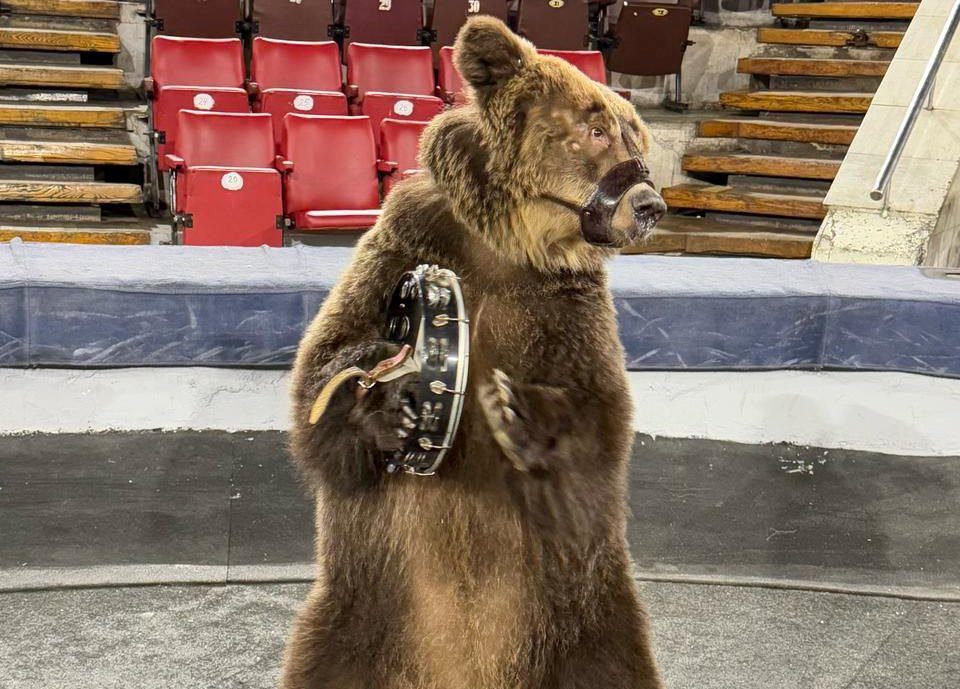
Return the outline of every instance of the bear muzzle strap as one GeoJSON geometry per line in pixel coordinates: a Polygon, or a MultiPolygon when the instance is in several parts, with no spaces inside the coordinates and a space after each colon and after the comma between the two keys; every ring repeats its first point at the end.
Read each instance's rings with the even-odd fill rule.
{"type": "Polygon", "coordinates": [[[606,172],[597,183],[595,190],[583,205],[578,206],[563,199],[545,194],[540,197],[569,209],[579,215],[582,235],[585,241],[598,246],[609,246],[615,243],[612,228],[613,217],[620,202],[627,190],[643,182],[652,186],[648,169],[640,158],[633,158],[616,165],[606,172]]]}

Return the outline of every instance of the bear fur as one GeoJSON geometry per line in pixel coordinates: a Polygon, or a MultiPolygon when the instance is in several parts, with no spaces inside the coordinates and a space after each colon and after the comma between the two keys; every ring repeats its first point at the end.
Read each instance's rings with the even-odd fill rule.
{"type": "Polygon", "coordinates": [[[604,263],[612,250],[584,243],[576,213],[542,197],[544,193],[581,203],[607,168],[647,147],[647,132],[629,103],[558,58],[541,56],[497,20],[481,16],[466,23],[456,43],[457,67],[472,90],[471,103],[436,117],[420,142],[424,173],[397,185],[388,197],[378,224],[361,239],[352,261],[302,340],[294,369],[291,453],[316,496],[317,579],[295,622],[285,653],[282,686],[288,689],[654,689],[662,687],[650,647],[647,618],[635,590],[626,540],[626,476],[632,439],[631,404],[604,263]],[[317,425],[308,424],[309,410],[326,380],[349,365],[369,368],[397,350],[381,339],[384,301],[403,272],[425,262],[457,272],[471,319],[470,380],[458,436],[435,477],[385,473],[380,458],[399,443],[401,380],[379,385],[358,402],[350,390],[340,389],[317,425]]]}

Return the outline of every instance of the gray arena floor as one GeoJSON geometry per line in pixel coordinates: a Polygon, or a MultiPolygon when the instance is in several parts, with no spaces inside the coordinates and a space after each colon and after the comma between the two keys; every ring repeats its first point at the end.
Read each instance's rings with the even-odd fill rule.
{"type": "MultiPolygon", "coordinates": [[[[657,652],[669,689],[949,689],[960,685],[960,603],[924,602],[877,597],[722,586],[641,583],[653,620],[657,652]]],[[[151,587],[0,593],[0,686],[4,689],[48,689],[55,686],[76,689],[139,689],[272,687],[276,684],[284,637],[293,614],[306,591],[306,584],[232,586],[151,587]]]]}

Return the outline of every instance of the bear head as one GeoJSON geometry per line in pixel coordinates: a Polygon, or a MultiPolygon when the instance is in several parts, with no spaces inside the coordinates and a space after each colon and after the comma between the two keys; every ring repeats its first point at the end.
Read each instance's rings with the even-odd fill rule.
{"type": "Polygon", "coordinates": [[[439,190],[448,198],[453,215],[465,228],[478,234],[500,255],[545,271],[593,269],[615,249],[646,237],[667,208],[647,177],[642,155],[649,145],[649,133],[629,102],[558,57],[539,55],[533,45],[511,32],[500,20],[482,16],[470,19],[460,31],[455,46],[455,64],[470,90],[469,104],[436,117],[424,134],[420,159],[439,190]],[[584,206],[595,222],[591,225],[583,218],[584,206]]]}

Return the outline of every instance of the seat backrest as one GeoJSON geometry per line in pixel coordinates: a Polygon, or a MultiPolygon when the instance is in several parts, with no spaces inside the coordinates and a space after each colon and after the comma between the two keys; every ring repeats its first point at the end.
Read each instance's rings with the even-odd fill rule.
{"type": "Polygon", "coordinates": [[[334,22],[332,0],[299,0],[295,3],[291,0],[254,0],[252,14],[257,33],[270,38],[304,41],[325,41],[329,38],[328,29],[334,22]]]}
{"type": "Polygon", "coordinates": [[[226,113],[186,110],[178,112],[178,136],[175,146],[175,153],[183,158],[187,167],[208,166],[263,168],[273,168],[275,152],[273,138],[272,118],[270,114],[226,113]]]}
{"type": "Polygon", "coordinates": [[[408,170],[421,168],[418,159],[420,137],[428,124],[427,122],[386,118],[380,122],[380,158],[397,163],[397,170],[402,173],[408,170]]]}
{"type": "Polygon", "coordinates": [[[158,20],[158,32],[174,36],[209,38],[224,38],[237,36],[237,22],[243,19],[241,0],[154,0],[153,16],[158,20]]]}
{"type": "Polygon", "coordinates": [[[439,53],[438,76],[438,84],[442,92],[453,97],[456,102],[463,102],[465,99],[465,86],[463,81],[453,62],[453,47],[449,46],[440,47],[439,53]]]}
{"type": "Polygon", "coordinates": [[[589,12],[587,0],[520,0],[517,18],[517,32],[535,44],[539,48],[562,50],[582,50],[588,47],[589,21],[589,12]]]}
{"type": "Polygon", "coordinates": [[[276,88],[286,88],[306,90],[339,91],[341,87],[341,69],[338,47],[334,41],[316,42],[307,42],[276,40],[257,36],[253,41],[251,68],[251,78],[260,85],[261,89],[276,88]]]}
{"type": "Polygon", "coordinates": [[[151,75],[157,88],[168,85],[218,87],[242,87],[244,80],[243,50],[240,39],[205,39],[163,36],[157,35],[152,40],[151,75]]]}
{"type": "Polygon", "coordinates": [[[608,65],[611,70],[622,73],[647,76],[675,74],[679,72],[688,37],[692,11],[690,5],[652,2],[648,0],[624,0],[612,34],[615,44],[608,57],[608,65]]]}
{"type": "Polygon", "coordinates": [[[587,76],[596,81],[606,84],[607,80],[606,69],[602,53],[598,51],[582,50],[584,51],[567,51],[542,49],[537,52],[546,55],[552,55],[563,59],[579,69],[587,76]]]}
{"type": "Polygon", "coordinates": [[[287,114],[284,121],[284,133],[281,148],[284,158],[293,162],[294,168],[286,177],[284,186],[287,214],[315,210],[362,210],[378,208],[379,202],[375,144],[369,117],[343,117],[287,114]]]}
{"type": "Polygon", "coordinates": [[[343,23],[348,33],[345,37],[345,42],[357,41],[367,43],[391,45],[421,45],[419,32],[423,25],[423,11],[421,0],[346,0],[343,23]]]}
{"type": "Polygon", "coordinates": [[[348,48],[347,71],[347,80],[349,85],[356,85],[361,97],[368,91],[378,91],[422,95],[433,95],[434,85],[431,48],[421,46],[413,47],[374,45],[359,43],[351,43],[348,48]]]}
{"type": "Polygon", "coordinates": [[[437,46],[452,46],[458,32],[460,28],[469,17],[481,14],[493,16],[506,22],[508,17],[508,9],[506,0],[434,0],[430,29],[436,33],[434,41],[437,46]]]}

